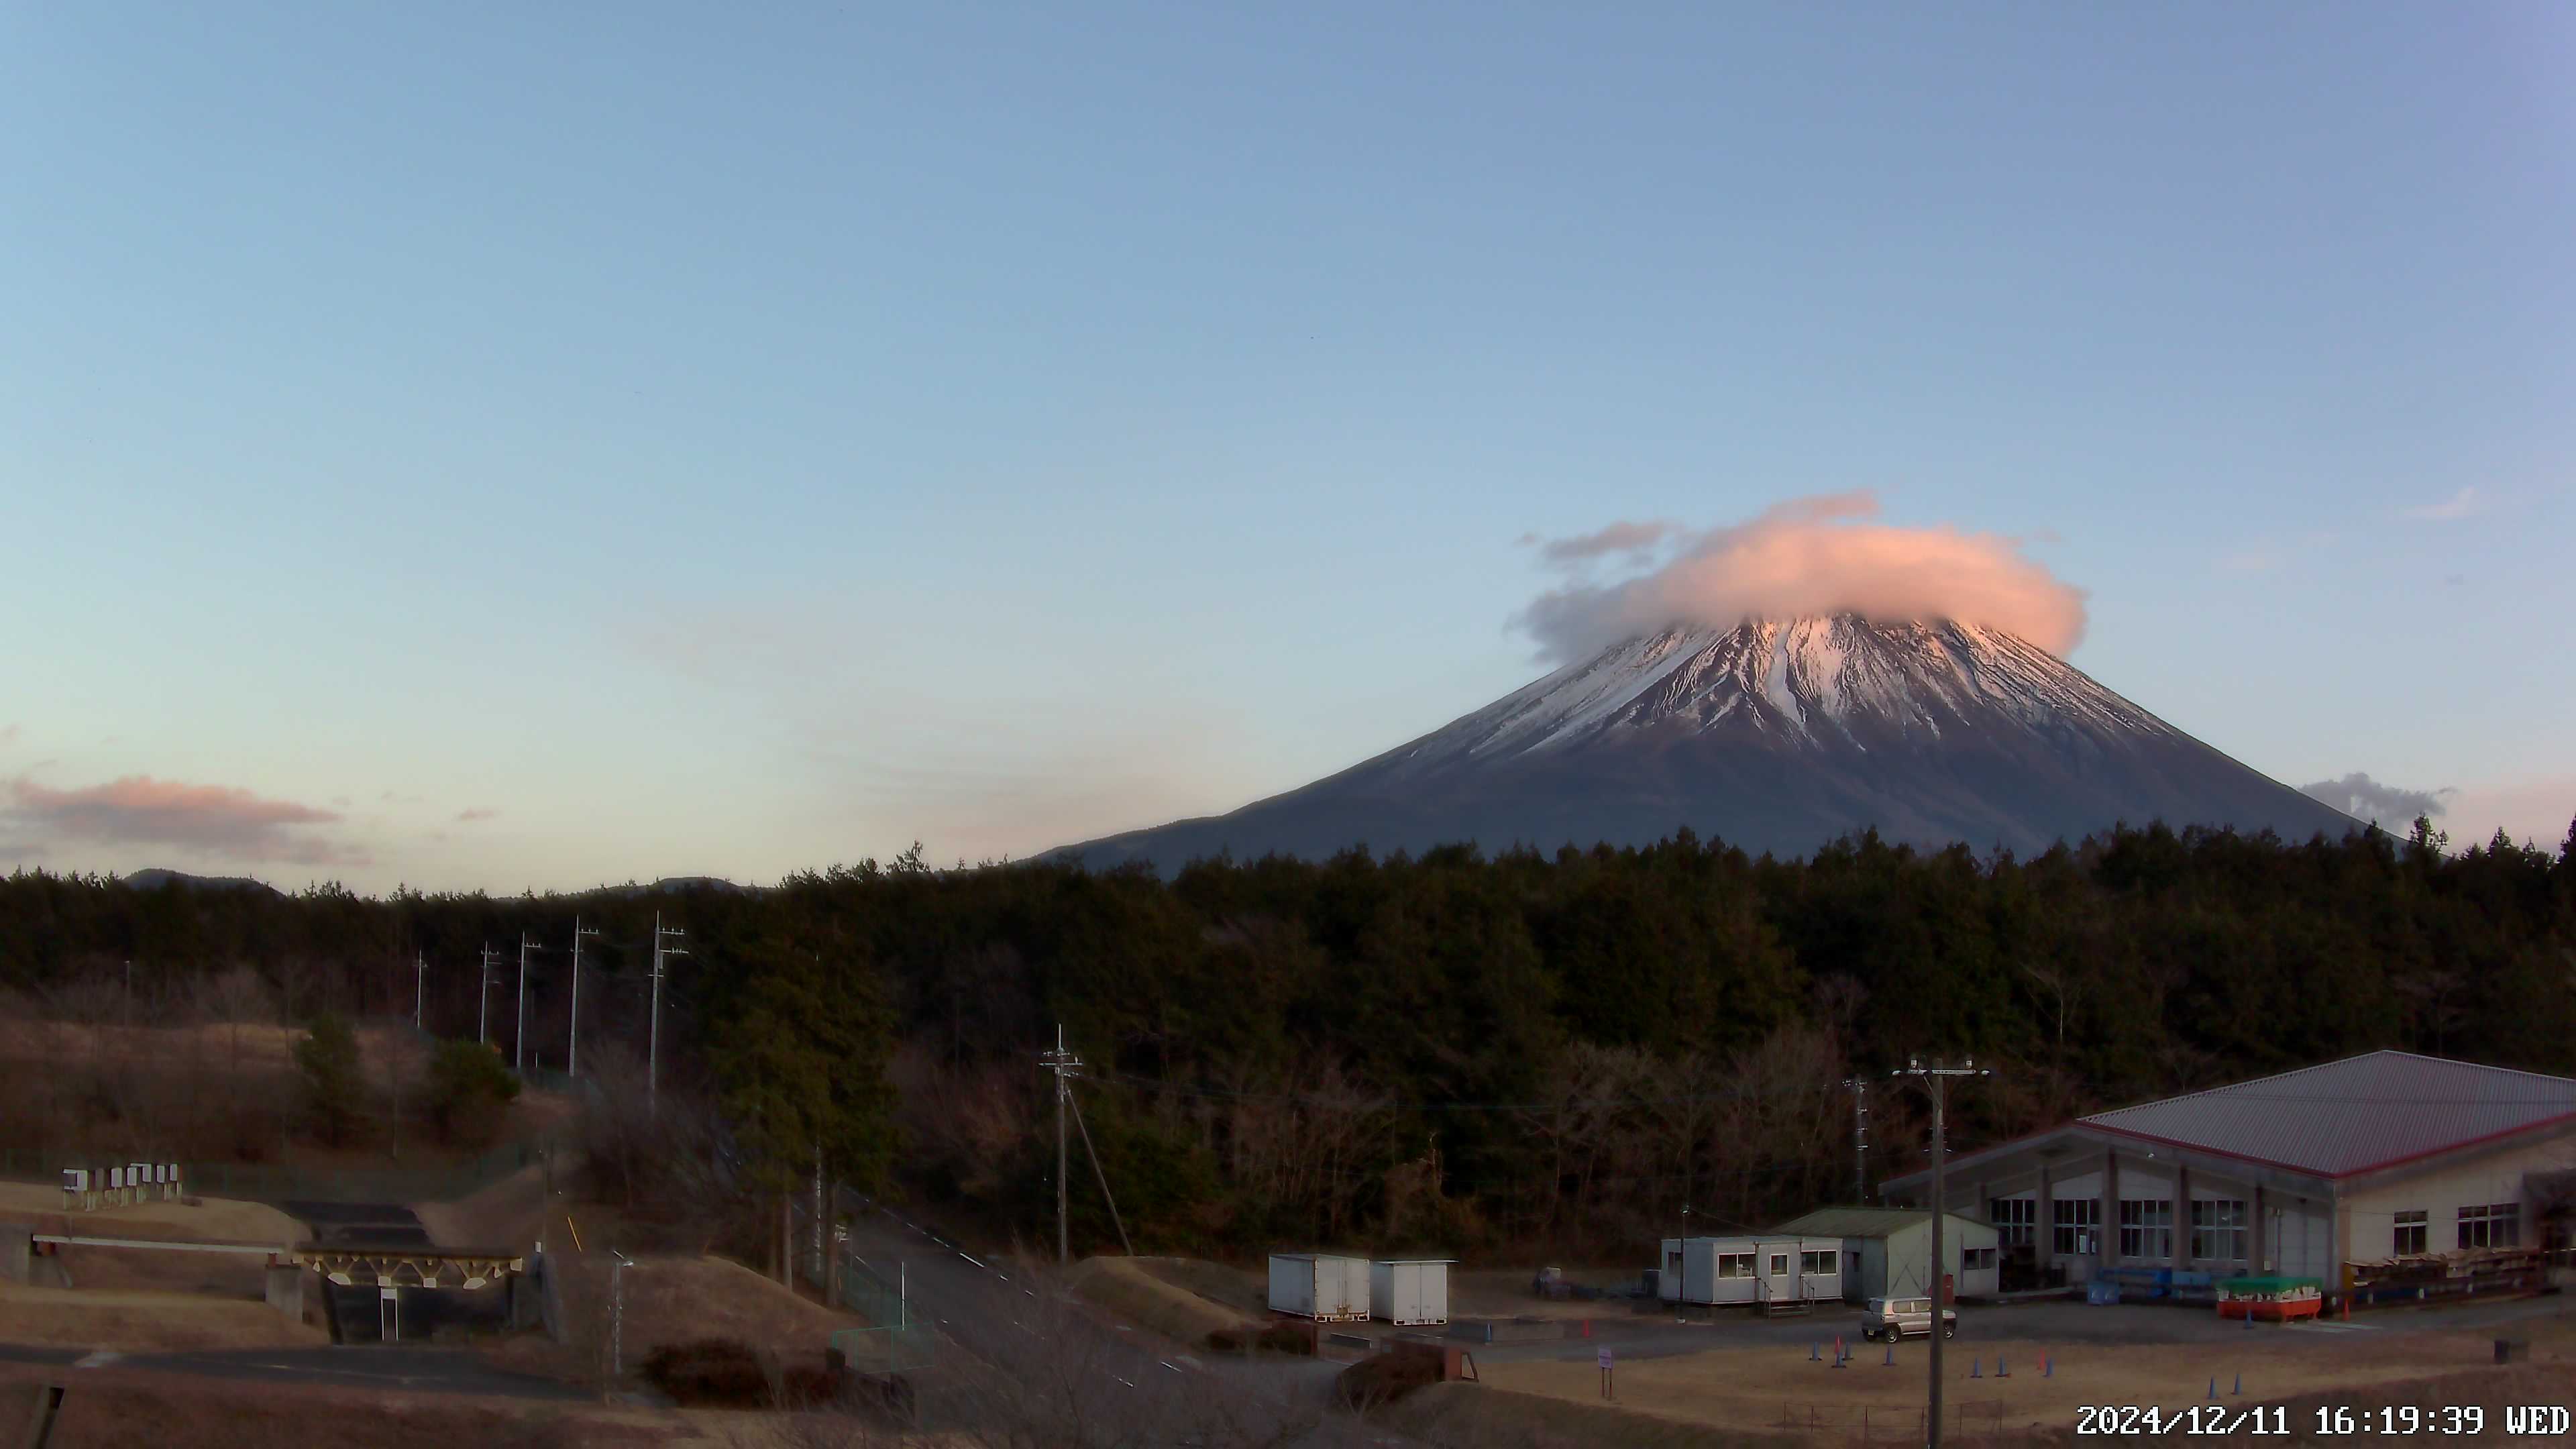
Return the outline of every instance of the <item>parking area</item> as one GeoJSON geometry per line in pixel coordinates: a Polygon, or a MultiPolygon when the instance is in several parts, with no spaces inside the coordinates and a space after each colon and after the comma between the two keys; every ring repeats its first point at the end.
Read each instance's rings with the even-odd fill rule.
{"type": "MultiPolygon", "coordinates": [[[[2145,1304],[2091,1305],[2069,1299],[1999,1305],[1964,1304],[1958,1308],[1960,1331],[1953,1344],[1964,1357],[2001,1343],[2098,1346],[2148,1345],[2273,1346],[2349,1337],[2353,1340],[2481,1327],[2561,1314],[2570,1300],[2550,1296],[2430,1309],[2381,1310],[2351,1320],[2286,1326],[2221,1319],[2211,1308],[2145,1304]]],[[[1603,1304],[1604,1313],[1570,1324],[1567,1339],[1470,1345],[1480,1364],[1592,1358],[1605,1346],[1624,1359],[1646,1359],[1726,1348],[1861,1342],[1859,1308],[1832,1304],[1802,1317],[1770,1319],[1744,1314],[1721,1314],[1712,1321],[1677,1322],[1669,1313],[1638,1314],[1621,1304],[1603,1304]]]]}

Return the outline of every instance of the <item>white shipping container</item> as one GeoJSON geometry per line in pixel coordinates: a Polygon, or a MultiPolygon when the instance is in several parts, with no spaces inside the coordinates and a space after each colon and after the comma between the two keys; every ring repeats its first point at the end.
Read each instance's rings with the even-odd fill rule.
{"type": "Polygon", "coordinates": [[[1373,1316],[1398,1326],[1445,1325],[1448,1321],[1447,1269],[1454,1260],[1383,1260],[1371,1264],[1370,1307],[1373,1316]]]}
{"type": "Polygon", "coordinates": [[[1367,1259],[1315,1254],[1273,1254],[1269,1261],[1269,1305],[1273,1311],[1323,1322],[1366,1321],[1370,1316],[1370,1265],[1367,1259]]]}

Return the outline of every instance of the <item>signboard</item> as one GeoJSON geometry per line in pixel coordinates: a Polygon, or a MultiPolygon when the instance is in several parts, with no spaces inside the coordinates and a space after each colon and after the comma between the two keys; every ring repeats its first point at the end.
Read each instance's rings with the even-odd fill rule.
{"type": "Polygon", "coordinates": [[[1613,1351],[1606,1346],[1598,1350],[1597,1358],[1599,1368],[1606,1370],[1613,1367],[1613,1351]]]}

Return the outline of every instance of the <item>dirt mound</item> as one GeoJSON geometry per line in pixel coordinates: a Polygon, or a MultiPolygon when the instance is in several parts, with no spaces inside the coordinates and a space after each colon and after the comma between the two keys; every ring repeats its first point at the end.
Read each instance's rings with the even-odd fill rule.
{"type": "Polygon", "coordinates": [[[1122,1258],[1089,1258],[1073,1266],[1066,1281],[1082,1298],[1118,1316],[1194,1348],[1205,1346],[1213,1332],[1235,1328],[1250,1316],[1247,1312],[1235,1311],[1171,1283],[1149,1270],[1141,1260],[1122,1258]]]}
{"type": "MultiPolygon", "coordinates": [[[[736,1263],[712,1256],[638,1255],[624,1274],[623,1350],[630,1372],[658,1348],[714,1338],[739,1341],[780,1370],[821,1366],[834,1330],[865,1325],[857,1317],[829,1310],[736,1263]]],[[[564,1251],[559,1258],[567,1341],[557,1344],[532,1335],[516,1336],[487,1351],[500,1365],[584,1385],[595,1384],[604,1366],[609,1335],[611,1250],[594,1237],[584,1252],[564,1251]]],[[[549,1234],[550,1254],[559,1246],[549,1234]]]]}
{"type": "Polygon", "coordinates": [[[1413,1353],[1378,1354],[1349,1365],[1337,1376],[1335,1392],[1345,1407],[1364,1413],[1384,1408],[1406,1396],[1442,1381],[1441,1361],[1436,1355],[1413,1353]]]}
{"type": "Polygon", "coordinates": [[[1144,1257],[1131,1260],[1152,1276],[1230,1311],[1250,1316],[1268,1316],[1267,1283],[1258,1273],[1205,1260],[1175,1257],[1144,1257]]]}
{"type": "MultiPolygon", "coordinates": [[[[548,1168],[541,1163],[524,1169],[458,1201],[420,1203],[411,1205],[436,1244],[459,1247],[522,1248],[540,1239],[559,1239],[563,1247],[570,1249],[570,1234],[556,1209],[558,1199],[548,1194],[548,1168]]],[[[565,1181],[566,1164],[559,1162],[552,1167],[555,1181],[565,1181]]]]}

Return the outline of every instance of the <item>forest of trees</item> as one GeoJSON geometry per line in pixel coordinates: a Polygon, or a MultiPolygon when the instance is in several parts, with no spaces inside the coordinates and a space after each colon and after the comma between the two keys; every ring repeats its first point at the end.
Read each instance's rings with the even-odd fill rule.
{"type": "MultiPolygon", "coordinates": [[[[854,1180],[885,1171],[950,1214],[1034,1239],[1052,1230],[1053,1115],[1036,1057],[1060,1023],[1091,1069],[1077,1093],[1138,1249],[1237,1253],[1282,1244],[1529,1251],[1614,1258],[1685,1223],[1754,1225],[1853,1194],[1852,1076],[1873,1076],[1871,1180],[1916,1168],[1925,1154],[1919,1107],[1884,1076],[1911,1056],[1973,1054],[1997,1075],[1954,1096],[1954,1150],[2097,1109],[2387,1046],[2576,1074],[2576,829],[2558,855],[2498,842],[2451,855],[2421,825],[2411,841],[2373,831],[2336,842],[2128,828],[2027,860],[1845,840],[1802,860],[1757,859],[1686,836],[1646,849],[1580,851],[1199,864],[1169,880],[1037,863],[940,872],[911,852],[751,891],[711,884],[518,898],[159,887],[24,871],[0,883],[0,982],[33,1012],[64,1002],[111,1010],[129,963],[142,1013],[248,968],[297,1016],[410,1017],[425,959],[425,1024],[442,1035],[474,1037],[478,949],[511,948],[491,1009],[509,1018],[521,932],[539,940],[529,1042],[546,1066],[561,1066],[569,1000],[563,950],[575,911],[604,934],[584,947],[584,1047],[645,1044],[647,953],[656,916],[689,932],[664,996],[665,1087],[725,1105],[745,1143],[769,1137],[781,1188],[792,1159],[821,1147],[854,1180]],[[804,1059],[770,1050],[780,1029],[802,1033],[804,1059]],[[813,1049],[844,1065],[813,1076],[813,1049]]],[[[1077,1237],[1115,1242],[1089,1171],[1075,1163],[1077,1237]]]]}

